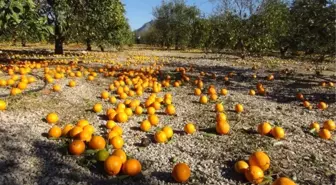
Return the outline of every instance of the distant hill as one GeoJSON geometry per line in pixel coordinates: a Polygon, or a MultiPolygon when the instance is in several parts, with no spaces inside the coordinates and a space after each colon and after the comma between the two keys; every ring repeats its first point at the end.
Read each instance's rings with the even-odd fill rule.
{"type": "Polygon", "coordinates": [[[135,30],[135,33],[137,37],[141,35],[141,34],[145,32],[153,25],[154,21],[152,20],[146,23],[141,27],[139,29],[135,30]]]}

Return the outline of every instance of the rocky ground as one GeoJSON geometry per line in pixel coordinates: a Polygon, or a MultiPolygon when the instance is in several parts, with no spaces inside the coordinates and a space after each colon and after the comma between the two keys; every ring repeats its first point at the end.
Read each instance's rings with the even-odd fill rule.
{"type": "MultiPolygon", "coordinates": [[[[320,87],[319,83],[326,80],[335,82],[335,69],[330,64],[323,76],[317,76],[309,69],[314,65],[292,61],[286,61],[273,58],[249,58],[244,61],[228,55],[221,58],[199,54],[158,51],[132,51],[128,53],[114,54],[114,61],[123,63],[129,55],[144,55],[159,56],[166,61],[162,71],[173,76],[175,68],[193,66],[194,71],[189,73],[193,81],[201,71],[217,74],[217,79],[206,78],[206,86],[214,84],[217,89],[227,88],[229,92],[227,96],[219,96],[220,101],[223,101],[231,128],[230,134],[223,136],[216,135],[214,130],[215,122],[214,101],[205,105],[198,104],[199,98],[193,94],[195,86],[191,83],[185,83],[180,87],[166,89],[157,95],[162,96],[168,92],[172,94],[178,116],[166,116],[161,109],[158,114],[160,119],[159,127],[170,125],[175,131],[172,141],[167,144],[152,143],[146,147],[139,146],[142,138],[153,138],[154,128],[149,134],[139,130],[139,122],[145,119],[147,115],[133,116],[126,124],[119,124],[124,130],[123,138],[125,142],[124,149],[128,155],[138,159],[142,165],[142,174],[136,177],[120,178],[110,177],[104,174],[101,168],[89,167],[80,163],[82,157],[75,157],[67,154],[62,141],[47,139],[46,134],[51,126],[42,119],[50,112],[56,112],[60,117],[60,125],[75,123],[80,119],[86,119],[95,126],[97,134],[105,134],[105,121],[103,114],[95,114],[90,110],[95,103],[103,103],[105,110],[113,105],[100,99],[99,95],[115,79],[111,77],[106,78],[101,75],[91,82],[81,78],[76,79],[77,85],[74,89],[67,86],[69,79],[56,80],[63,90],[58,93],[50,91],[52,84],[47,84],[38,77],[43,77],[42,69],[32,73],[39,81],[28,88],[25,94],[17,96],[8,96],[10,89],[0,88],[0,98],[8,102],[8,110],[0,112],[0,184],[147,184],[175,184],[171,176],[171,171],[175,162],[184,162],[190,165],[192,174],[188,184],[247,184],[243,176],[235,173],[233,167],[235,161],[242,159],[247,160],[250,154],[260,149],[268,153],[271,159],[271,168],[268,172],[273,178],[286,175],[300,184],[336,184],[336,132],[333,133],[333,140],[323,140],[311,134],[308,128],[313,121],[323,122],[328,119],[336,120],[335,88],[320,87]],[[282,126],[286,132],[286,139],[279,141],[267,136],[262,136],[256,133],[256,125],[265,121],[282,126]],[[248,91],[255,88],[256,82],[262,82],[268,91],[268,96],[249,96],[248,91]],[[313,105],[314,109],[310,110],[303,107],[301,102],[294,97],[297,92],[302,92],[313,105]],[[183,128],[187,122],[193,122],[197,127],[197,132],[192,135],[184,135],[183,128]],[[243,103],[245,111],[239,115],[234,112],[233,108],[236,103],[243,103]],[[329,104],[328,110],[322,111],[317,109],[316,104],[323,100],[329,104]],[[236,73],[228,85],[224,83],[223,76],[232,71],[236,73]],[[268,81],[264,78],[273,72],[275,81],[268,81]],[[281,69],[295,70],[292,74],[282,74],[281,69]],[[251,70],[252,65],[260,66],[256,71],[251,70]],[[253,73],[257,73],[257,79],[250,78],[253,73]]],[[[151,94],[147,93],[138,99],[143,100],[151,94]]],[[[96,63],[79,65],[102,66],[96,63]]],[[[7,79],[7,75],[3,73],[0,78],[7,79]]]]}

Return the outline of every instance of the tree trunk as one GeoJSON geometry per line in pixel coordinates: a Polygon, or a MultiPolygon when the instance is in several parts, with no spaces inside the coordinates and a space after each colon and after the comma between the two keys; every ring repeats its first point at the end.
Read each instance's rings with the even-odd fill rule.
{"type": "Polygon", "coordinates": [[[285,47],[280,47],[280,50],[281,58],[284,58],[287,51],[289,47],[290,46],[283,46],[285,47]]]}
{"type": "Polygon", "coordinates": [[[86,40],[87,47],[87,51],[92,51],[91,40],[89,39],[86,40]]]}
{"type": "Polygon", "coordinates": [[[22,47],[26,47],[26,42],[24,38],[23,39],[22,37],[21,42],[22,47]]]}
{"type": "Polygon", "coordinates": [[[63,48],[63,40],[64,40],[62,36],[61,30],[59,29],[61,29],[57,23],[55,25],[55,54],[62,54],[64,53],[63,48]]]}
{"type": "Polygon", "coordinates": [[[99,47],[100,47],[101,52],[104,52],[104,48],[101,44],[99,47]]]}

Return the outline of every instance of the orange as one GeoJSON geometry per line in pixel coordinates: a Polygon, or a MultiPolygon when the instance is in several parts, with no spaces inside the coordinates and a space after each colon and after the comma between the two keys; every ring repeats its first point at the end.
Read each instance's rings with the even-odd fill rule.
{"type": "Polygon", "coordinates": [[[329,130],[325,129],[321,129],[319,132],[319,136],[323,139],[326,139],[327,140],[331,139],[331,134],[329,130]]]}
{"type": "Polygon", "coordinates": [[[281,177],[277,179],[271,184],[274,185],[296,185],[295,182],[290,179],[286,177],[281,177]]]}
{"type": "Polygon", "coordinates": [[[296,97],[300,100],[302,100],[303,102],[304,98],[304,97],[302,93],[297,93],[296,97]]]}
{"type": "Polygon", "coordinates": [[[243,112],[244,108],[243,109],[243,105],[239,104],[236,104],[235,106],[235,110],[238,114],[239,113],[243,112]]]}
{"type": "Polygon", "coordinates": [[[217,94],[211,94],[210,96],[210,100],[214,101],[218,99],[218,98],[217,94]]]}
{"type": "Polygon", "coordinates": [[[315,122],[313,123],[311,123],[310,128],[310,129],[314,129],[316,131],[314,132],[319,132],[320,131],[320,127],[319,123],[315,122]]]}
{"type": "Polygon", "coordinates": [[[204,95],[203,94],[200,98],[199,102],[202,104],[206,104],[208,102],[208,98],[204,95]]]}
{"type": "Polygon", "coordinates": [[[151,123],[147,120],[145,120],[141,123],[140,128],[141,130],[147,132],[151,129],[151,123]]]}
{"type": "Polygon", "coordinates": [[[106,160],[109,156],[110,155],[108,151],[104,149],[100,150],[96,153],[96,160],[98,161],[102,161],[102,162],[106,160]]]}
{"type": "Polygon", "coordinates": [[[116,123],[112,120],[108,120],[106,124],[106,128],[108,129],[112,129],[115,125],[116,127],[116,123]]]}
{"type": "Polygon", "coordinates": [[[69,152],[74,155],[78,155],[82,154],[85,150],[85,143],[83,141],[79,140],[76,140],[72,141],[69,145],[69,152]]]}
{"type": "Polygon", "coordinates": [[[166,114],[170,115],[174,115],[176,112],[174,105],[170,104],[171,105],[167,105],[165,111],[166,114]]]}
{"type": "Polygon", "coordinates": [[[245,176],[247,180],[251,183],[255,184],[259,184],[263,181],[264,177],[264,173],[262,169],[257,166],[250,166],[245,172],[245,176]]]}
{"type": "Polygon", "coordinates": [[[108,91],[103,91],[101,94],[101,98],[107,100],[108,99],[110,95],[108,91]]]}
{"type": "Polygon", "coordinates": [[[249,95],[254,96],[256,93],[252,88],[249,92],[249,95]]]}
{"type": "Polygon", "coordinates": [[[257,166],[264,171],[266,171],[270,166],[270,159],[267,154],[261,151],[258,151],[254,153],[249,157],[249,165],[252,166],[257,166]]]}
{"type": "Polygon", "coordinates": [[[223,112],[224,111],[224,107],[222,103],[217,103],[215,106],[216,113],[217,112],[223,112]]]}
{"type": "Polygon", "coordinates": [[[77,135],[77,139],[81,140],[82,141],[89,142],[90,141],[92,137],[92,133],[88,131],[84,131],[84,130],[77,135]]]}
{"type": "Polygon", "coordinates": [[[196,130],[196,129],[193,123],[187,123],[184,128],[184,131],[188,134],[192,134],[197,131],[196,130]]]}
{"type": "Polygon", "coordinates": [[[10,92],[10,94],[14,96],[20,94],[22,91],[18,88],[12,88],[10,92]]]}
{"type": "Polygon", "coordinates": [[[67,136],[69,132],[74,126],[72,124],[68,124],[64,126],[62,130],[62,136],[67,136]]]}
{"type": "Polygon", "coordinates": [[[227,96],[228,90],[224,88],[222,89],[221,90],[220,94],[225,96],[226,94],[227,96]]]}
{"type": "Polygon", "coordinates": [[[187,182],[190,177],[191,173],[190,169],[188,165],[184,163],[179,163],[175,165],[172,172],[172,177],[173,177],[175,181],[182,183],[183,182],[187,182]]]}
{"type": "Polygon", "coordinates": [[[17,88],[19,88],[21,90],[25,90],[27,87],[27,83],[23,82],[19,82],[17,86],[17,88]]]}
{"type": "MultiPolygon", "coordinates": [[[[109,99],[110,103],[114,104],[118,101],[117,100],[115,96],[111,96],[109,99]]],[[[106,95],[103,96],[106,97],[106,95]]]]}
{"type": "Polygon", "coordinates": [[[267,80],[272,81],[270,80],[274,80],[274,76],[275,75],[271,74],[267,76],[267,80]]]}
{"type": "Polygon", "coordinates": [[[76,82],[72,80],[71,81],[70,80],[68,84],[69,86],[70,87],[75,87],[76,86],[76,82]]]}
{"type": "Polygon", "coordinates": [[[125,174],[130,176],[134,176],[140,173],[142,169],[141,163],[138,160],[134,159],[130,159],[128,160],[123,164],[122,168],[122,172],[125,174]]]}
{"type": "Polygon", "coordinates": [[[121,136],[114,136],[113,138],[109,140],[109,143],[114,147],[112,148],[118,149],[122,148],[124,144],[124,142],[121,136]]]}
{"type": "Polygon", "coordinates": [[[89,143],[90,144],[88,144],[91,149],[96,149],[94,150],[98,149],[100,150],[105,148],[106,143],[105,139],[101,136],[93,136],[89,143]]]}
{"type": "Polygon", "coordinates": [[[111,130],[108,134],[107,137],[108,139],[112,139],[113,137],[121,135],[115,130],[111,130]]]}
{"type": "Polygon", "coordinates": [[[119,126],[117,125],[113,127],[111,131],[115,131],[121,136],[123,132],[123,129],[119,126]]]}
{"type": "Polygon", "coordinates": [[[307,108],[311,105],[310,104],[309,101],[305,100],[304,102],[303,100],[303,106],[307,108]]]}
{"type": "Polygon", "coordinates": [[[284,129],[278,126],[275,126],[271,131],[272,134],[275,139],[281,139],[285,137],[285,131],[283,130],[284,129]]]}
{"type": "Polygon", "coordinates": [[[264,122],[264,123],[259,124],[257,129],[258,133],[262,135],[266,135],[270,133],[272,129],[272,127],[268,122],[264,122]]]}
{"type": "Polygon", "coordinates": [[[198,96],[201,95],[202,91],[201,93],[201,89],[197,88],[194,89],[194,94],[198,96]]]}
{"type": "Polygon", "coordinates": [[[317,106],[319,109],[323,110],[327,109],[328,105],[324,102],[319,102],[317,106]]]}
{"type": "Polygon", "coordinates": [[[218,121],[216,124],[216,132],[221,135],[226,134],[228,134],[230,130],[230,126],[227,122],[226,120],[221,120],[223,121],[218,121]]]}
{"type": "Polygon", "coordinates": [[[161,131],[157,131],[154,136],[155,141],[158,143],[165,143],[167,141],[167,137],[165,133],[166,132],[161,131]]]}
{"type": "Polygon", "coordinates": [[[120,112],[116,114],[116,121],[122,123],[123,123],[127,122],[128,118],[127,114],[124,112],[120,112]]]}
{"type": "Polygon", "coordinates": [[[76,125],[77,126],[83,128],[85,128],[83,127],[90,124],[87,120],[83,119],[82,119],[78,121],[76,125]]]}
{"type": "Polygon", "coordinates": [[[122,159],[121,161],[120,157],[113,155],[109,156],[105,161],[104,164],[104,168],[105,172],[109,175],[116,175],[120,172],[122,165],[122,159]]]}
{"type": "Polygon", "coordinates": [[[46,118],[47,122],[50,124],[55,124],[59,119],[57,114],[55,113],[49,113],[46,118]]]}
{"type": "Polygon", "coordinates": [[[159,119],[157,115],[153,114],[154,115],[150,115],[149,114],[148,119],[151,124],[151,125],[156,126],[158,125],[159,121],[159,119]]]}
{"type": "Polygon", "coordinates": [[[129,115],[129,117],[133,115],[133,112],[131,108],[126,108],[124,112],[125,112],[128,117],[129,115]]]}
{"type": "Polygon", "coordinates": [[[323,125],[323,128],[329,130],[330,131],[334,131],[336,128],[335,122],[333,120],[329,119],[330,120],[326,120],[323,125]]]}
{"type": "Polygon", "coordinates": [[[62,130],[61,128],[57,126],[53,126],[48,132],[48,137],[51,138],[59,138],[62,134],[62,130]]]}
{"type": "Polygon", "coordinates": [[[155,101],[154,104],[153,102],[151,106],[155,108],[155,110],[159,110],[161,108],[161,104],[159,102],[155,101]]]}
{"type": "Polygon", "coordinates": [[[219,113],[217,113],[216,116],[216,120],[217,122],[222,121],[226,121],[227,119],[227,115],[226,117],[225,113],[221,112],[219,113]]]}
{"type": "Polygon", "coordinates": [[[237,161],[234,166],[235,171],[238,173],[244,173],[249,167],[249,166],[245,161],[241,160],[239,161],[237,161]]]}
{"type": "Polygon", "coordinates": [[[162,128],[162,130],[166,135],[168,140],[169,139],[173,136],[173,130],[170,126],[166,126],[162,128]]]}
{"type": "Polygon", "coordinates": [[[6,106],[6,102],[0,99],[0,111],[6,110],[7,104],[6,106]]]}
{"type": "Polygon", "coordinates": [[[125,152],[121,149],[117,149],[113,151],[112,155],[120,157],[120,158],[123,164],[124,163],[125,163],[127,159],[127,156],[125,152]]]}
{"type": "Polygon", "coordinates": [[[61,89],[60,85],[56,84],[53,86],[53,91],[57,92],[61,91],[61,89]]]}
{"type": "Polygon", "coordinates": [[[77,135],[83,131],[83,129],[81,127],[77,126],[73,127],[69,132],[69,136],[73,138],[77,136],[77,135]]]}
{"type": "Polygon", "coordinates": [[[98,103],[94,105],[93,110],[96,114],[97,113],[101,112],[103,107],[102,108],[102,104],[98,103]]]}
{"type": "Polygon", "coordinates": [[[147,114],[151,115],[155,114],[156,111],[154,107],[148,107],[147,110],[147,114]]]}
{"type": "Polygon", "coordinates": [[[136,116],[137,115],[141,115],[143,111],[143,108],[140,106],[136,106],[135,111],[136,116]]]}

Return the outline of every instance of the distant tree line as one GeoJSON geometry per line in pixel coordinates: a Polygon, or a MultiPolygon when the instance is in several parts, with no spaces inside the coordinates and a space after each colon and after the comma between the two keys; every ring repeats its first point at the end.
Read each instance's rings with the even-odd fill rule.
{"type": "Polygon", "coordinates": [[[266,51],[279,51],[283,57],[289,49],[293,52],[302,51],[308,54],[313,53],[323,54],[322,55],[335,53],[336,6],[335,1],[325,0],[294,0],[290,1],[278,0],[213,0],[218,6],[214,14],[207,16],[203,16],[199,8],[187,5],[184,0],[173,0],[169,1],[163,1],[161,5],[157,7],[153,10],[154,20],[152,25],[148,30],[141,34],[141,42],[152,45],[168,48],[182,49],[189,48],[199,48],[208,51],[220,51],[224,49],[233,49],[241,51],[242,57],[247,52],[256,53],[266,51]]]}
{"type": "Polygon", "coordinates": [[[112,46],[118,47],[129,44],[133,41],[133,36],[129,25],[125,16],[125,12],[124,5],[118,0],[0,0],[0,41],[12,41],[14,45],[19,40],[24,47],[27,42],[53,41],[55,45],[55,54],[63,54],[63,42],[78,42],[87,44],[87,50],[91,50],[93,44],[99,47],[103,51],[105,47],[112,46]]]}

